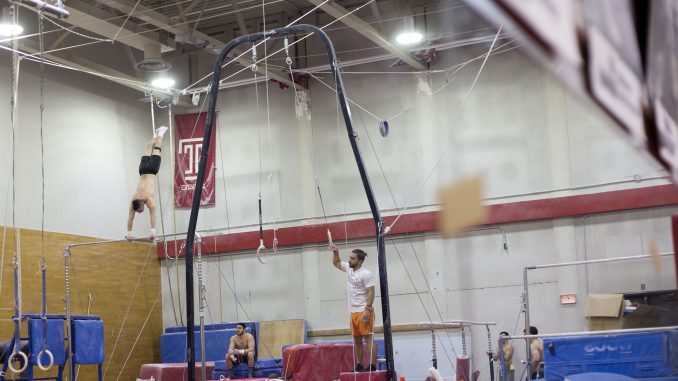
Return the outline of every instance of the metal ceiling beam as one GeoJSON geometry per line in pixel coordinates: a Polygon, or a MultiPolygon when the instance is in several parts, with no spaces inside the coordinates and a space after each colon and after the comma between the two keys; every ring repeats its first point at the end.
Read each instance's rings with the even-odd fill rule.
{"type": "Polygon", "coordinates": [[[381,14],[379,10],[378,5],[376,1],[374,1],[370,3],[370,7],[377,25],[378,29],[383,34],[383,30],[381,14]]]}
{"type": "MultiPolygon", "coordinates": [[[[189,11],[190,11],[202,1],[203,0],[195,0],[184,9],[180,9],[180,14],[174,19],[185,20],[185,17],[189,11]]],[[[181,7],[180,2],[176,3],[181,7]]]]}
{"type": "MultiPolygon", "coordinates": [[[[109,67],[98,64],[64,51],[60,52],[46,53],[44,55],[45,59],[59,63],[73,68],[79,70],[101,74],[107,79],[111,81],[139,91],[148,92],[146,88],[135,82],[139,82],[139,79],[113,69],[109,67]]],[[[39,53],[39,48],[35,42],[24,40],[21,41],[19,50],[28,54],[34,54],[39,53]]],[[[32,58],[38,58],[36,55],[32,58]]]]}
{"type": "Polygon", "coordinates": [[[247,27],[241,12],[240,11],[238,5],[238,0],[233,0],[232,2],[232,6],[235,12],[236,17],[240,31],[241,35],[245,35],[249,34],[247,27]]]}
{"type": "Polygon", "coordinates": [[[345,24],[394,55],[410,66],[418,70],[425,70],[425,66],[407,52],[395,46],[382,36],[380,32],[357,16],[351,14],[344,8],[335,2],[328,2],[326,3],[322,0],[307,0],[332,16],[337,19],[341,19],[341,22],[345,24]]]}
{"type": "MultiPolygon", "coordinates": [[[[149,93],[149,88],[140,84],[141,80],[127,74],[108,67],[74,55],[66,51],[48,53],[44,54],[45,59],[59,63],[75,69],[88,72],[87,74],[100,76],[102,78],[138,91],[149,93]]],[[[36,43],[26,40],[22,40],[19,50],[25,53],[32,54],[39,53],[39,48],[36,43]]],[[[179,100],[176,105],[184,109],[189,110],[195,109],[195,107],[189,100],[188,96],[179,96],[179,100]]],[[[157,96],[172,97],[167,91],[156,91],[150,90],[157,96]]]]}
{"type": "MultiPolygon", "coordinates": [[[[175,35],[182,35],[191,36],[205,43],[215,51],[219,51],[226,43],[193,29],[187,24],[174,24],[170,18],[140,4],[136,6],[134,17],[140,19],[156,27],[167,31],[175,35]]],[[[126,0],[98,0],[99,2],[119,11],[128,14],[133,10],[135,4],[126,0]]],[[[295,86],[298,90],[306,90],[303,87],[293,82],[285,72],[268,68],[268,77],[291,86],[295,86]]],[[[250,58],[243,56],[237,60],[242,66],[251,66],[250,58]]],[[[265,74],[265,69],[260,64],[257,71],[261,74],[265,74]]]]}
{"type": "Polygon", "coordinates": [[[62,20],[72,25],[111,39],[116,37],[116,41],[143,51],[145,45],[152,44],[160,44],[162,52],[172,51],[176,48],[173,40],[165,42],[160,40],[160,36],[157,32],[136,26],[128,22],[121,30],[119,25],[107,20],[114,16],[80,0],[68,0],[68,9],[71,13],[69,18],[62,20]]]}

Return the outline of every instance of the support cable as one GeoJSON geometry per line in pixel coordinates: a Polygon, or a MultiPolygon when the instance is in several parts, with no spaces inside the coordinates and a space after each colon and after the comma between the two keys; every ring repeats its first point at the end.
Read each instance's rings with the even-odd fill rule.
{"type": "MultiPolygon", "coordinates": [[[[402,216],[405,211],[409,208],[419,194],[423,187],[428,181],[440,164],[455,141],[452,140],[443,151],[440,156],[426,176],[424,180],[405,206],[398,214],[395,219],[385,230],[385,234],[388,234],[402,216]]],[[[473,90],[482,71],[493,49],[502,29],[502,26],[500,26],[490,47],[477,73],[471,86],[466,93],[464,98],[457,112],[460,113],[473,90]]]]}

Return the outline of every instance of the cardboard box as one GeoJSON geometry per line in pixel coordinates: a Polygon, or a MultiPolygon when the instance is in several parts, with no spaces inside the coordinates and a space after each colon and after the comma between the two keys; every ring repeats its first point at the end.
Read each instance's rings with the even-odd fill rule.
{"type": "Polygon", "coordinates": [[[588,320],[588,331],[606,330],[621,329],[623,322],[623,314],[624,302],[622,294],[588,294],[586,310],[586,317],[588,320]]]}

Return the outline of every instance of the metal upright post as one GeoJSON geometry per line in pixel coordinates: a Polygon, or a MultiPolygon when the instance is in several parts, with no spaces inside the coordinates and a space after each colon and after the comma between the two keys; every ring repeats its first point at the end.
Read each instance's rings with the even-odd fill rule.
{"type": "Polygon", "coordinates": [[[68,261],[70,254],[70,249],[68,246],[63,253],[65,268],[65,293],[66,315],[66,327],[68,348],[69,374],[69,381],[75,381],[75,365],[73,359],[73,343],[71,321],[71,311],[70,288],[70,282],[68,261]]]}
{"type": "Polygon", "coordinates": [[[203,278],[203,274],[201,252],[201,248],[202,240],[200,235],[196,233],[197,257],[197,269],[198,277],[199,299],[199,309],[200,329],[201,351],[201,381],[206,381],[206,370],[205,347],[205,335],[204,318],[205,298],[203,278]]]}
{"type": "Polygon", "coordinates": [[[437,369],[438,368],[437,363],[437,359],[436,340],[435,331],[432,327],[431,331],[432,345],[432,366],[437,369]]]}
{"type": "MultiPolygon", "coordinates": [[[[523,299],[525,318],[524,320],[525,324],[525,334],[528,335],[530,334],[530,327],[529,304],[528,281],[528,273],[529,267],[524,267],[523,272],[524,284],[523,299]]],[[[528,370],[527,375],[527,380],[532,380],[531,363],[531,357],[530,342],[529,338],[526,342],[526,365],[528,370]]]]}

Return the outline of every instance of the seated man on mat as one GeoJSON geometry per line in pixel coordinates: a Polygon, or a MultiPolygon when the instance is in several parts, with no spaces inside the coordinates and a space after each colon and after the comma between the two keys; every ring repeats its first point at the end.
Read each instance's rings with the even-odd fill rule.
{"type": "Polygon", "coordinates": [[[236,334],[230,338],[229,349],[226,356],[227,372],[228,379],[232,377],[232,372],[233,366],[246,362],[248,365],[248,378],[252,378],[255,359],[255,341],[252,334],[245,332],[247,326],[243,323],[238,323],[236,326],[236,334]]]}
{"type": "Polygon", "coordinates": [[[132,235],[133,221],[136,213],[142,213],[147,205],[149,209],[151,224],[150,237],[152,240],[155,236],[156,218],[156,207],[153,199],[156,177],[159,171],[161,160],[160,156],[163,136],[168,128],[163,126],[156,130],[153,137],[149,142],[147,146],[146,155],[142,156],[139,168],[140,179],[136,189],[132,196],[132,200],[129,209],[126,240],[131,241],[135,238],[132,235]]]}

